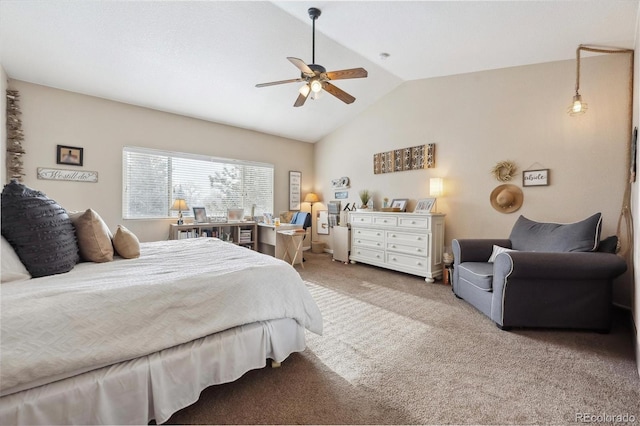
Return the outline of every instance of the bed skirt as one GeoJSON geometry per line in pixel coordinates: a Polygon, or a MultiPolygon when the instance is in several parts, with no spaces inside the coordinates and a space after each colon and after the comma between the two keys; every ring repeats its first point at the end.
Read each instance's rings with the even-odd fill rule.
{"type": "Polygon", "coordinates": [[[142,357],[123,362],[15,393],[0,398],[0,424],[28,425],[49,424],[146,424],[155,419],[157,423],[166,422],[173,413],[197,401],[202,390],[212,385],[235,381],[248,371],[264,367],[268,358],[280,362],[294,352],[305,350],[305,329],[294,320],[286,318],[247,324],[142,357]]]}

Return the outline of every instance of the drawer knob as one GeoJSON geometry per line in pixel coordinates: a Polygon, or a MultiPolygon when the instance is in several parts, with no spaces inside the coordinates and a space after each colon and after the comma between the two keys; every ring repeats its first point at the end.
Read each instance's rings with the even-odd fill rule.
{"type": "Polygon", "coordinates": [[[393,256],[392,260],[395,261],[398,259],[394,257],[393,256]]]}
{"type": "Polygon", "coordinates": [[[416,262],[418,266],[422,266],[422,263],[420,262],[416,262]]]}
{"type": "Polygon", "coordinates": [[[380,255],[376,255],[376,258],[380,258],[380,255]]]}
{"type": "Polygon", "coordinates": [[[380,243],[376,243],[377,246],[380,246],[380,243]]]}
{"type": "Polygon", "coordinates": [[[411,221],[411,224],[415,224],[416,222],[415,221],[411,221]]]}

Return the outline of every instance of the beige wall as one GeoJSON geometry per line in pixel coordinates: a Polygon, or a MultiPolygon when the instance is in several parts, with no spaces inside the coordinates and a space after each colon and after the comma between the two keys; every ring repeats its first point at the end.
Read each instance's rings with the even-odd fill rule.
{"type": "Polygon", "coordinates": [[[123,224],[137,234],[142,241],[167,239],[169,224],[175,220],[122,220],[122,146],[138,146],[254,161],[267,162],[275,165],[275,212],[288,209],[288,170],[302,171],[303,194],[311,188],[314,174],[313,145],[306,143],[120,103],[14,80],[9,80],[10,88],[20,90],[23,126],[25,134],[25,184],[42,191],[69,210],[82,210],[90,207],[99,212],[112,230],[119,224],[123,224]],[[99,183],[89,183],[41,180],[36,179],[36,167],[48,167],[70,169],[75,167],[56,165],[56,148],[57,144],[84,147],[84,170],[98,171],[99,183]]]}
{"type": "MultiPolygon", "coordinates": [[[[437,203],[438,210],[446,214],[446,246],[454,238],[508,237],[514,222],[521,214],[536,221],[574,222],[596,212],[604,213],[603,236],[615,234],[626,181],[628,58],[623,56],[610,55],[582,60],[581,92],[590,109],[586,115],[571,118],[566,112],[574,94],[575,76],[575,60],[564,61],[407,82],[368,109],[357,118],[315,145],[316,187],[325,201],[333,199],[330,180],[347,175],[351,180],[350,201],[356,201],[358,190],[366,188],[374,192],[377,207],[383,197],[412,199],[407,210],[413,209],[416,199],[429,196],[429,177],[444,177],[446,194],[437,203]],[[514,214],[503,214],[493,209],[489,202],[489,194],[500,183],[489,173],[495,164],[504,160],[513,160],[520,170],[511,182],[521,187],[521,170],[550,168],[550,186],[524,188],[524,205],[514,214]],[[373,175],[372,154],[427,143],[436,143],[436,169],[373,175]]],[[[631,282],[616,283],[616,303],[630,306],[631,282]]],[[[329,244],[332,237],[318,236],[329,244]]]]}

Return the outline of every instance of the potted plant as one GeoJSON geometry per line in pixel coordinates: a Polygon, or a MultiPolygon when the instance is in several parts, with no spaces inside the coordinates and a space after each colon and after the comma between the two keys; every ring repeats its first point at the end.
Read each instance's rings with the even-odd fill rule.
{"type": "Polygon", "coordinates": [[[368,207],[368,203],[371,198],[371,196],[368,190],[364,189],[359,191],[359,196],[361,201],[361,205],[360,209],[367,209],[368,207]]]}

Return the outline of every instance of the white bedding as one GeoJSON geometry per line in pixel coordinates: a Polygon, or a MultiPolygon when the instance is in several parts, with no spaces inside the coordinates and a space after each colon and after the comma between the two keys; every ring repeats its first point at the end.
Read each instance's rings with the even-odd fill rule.
{"type": "Polygon", "coordinates": [[[310,331],[320,334],[322,330],[322,318],[318,308],[295,269],[280,260],[212,238],[166,241],[141,244],[141,258],[103,263],[81,263],[68,273],[29,280],[5,283],[1,285],[0,342],[0,389],[4,395],[44,382],[145,355],[243,324],[279,318],[292,318],[310,331]]]}

